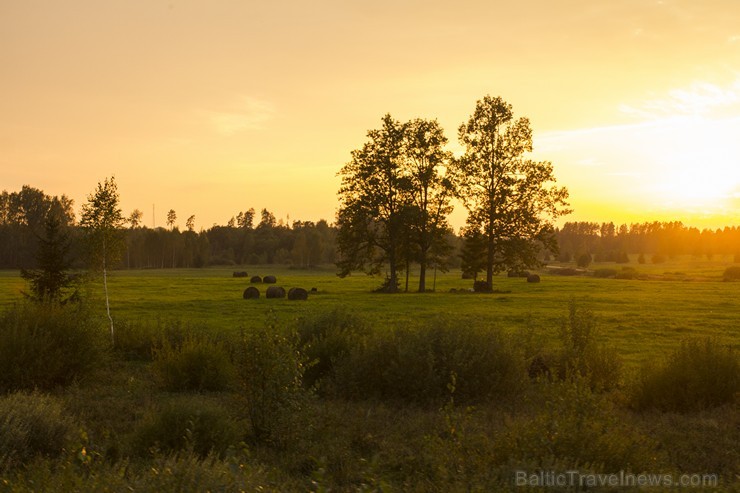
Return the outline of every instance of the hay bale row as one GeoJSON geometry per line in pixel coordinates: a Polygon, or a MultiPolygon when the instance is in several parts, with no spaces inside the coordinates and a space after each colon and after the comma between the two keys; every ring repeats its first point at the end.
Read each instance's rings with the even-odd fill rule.
{"type": "Polygon", "coordinates": [[[276,277],[272,275],[268,275],[263,278],[259,276],[255,276],[251,277],[250,282],[254,284],[257,283],[275,284],[277,281],[276,277]]]}
{"type": "MultiPolygon", "coordinates": [[[[293,287],[287,293],[287,298],[290,300],[308,300],[308,291],[303,288],[293,287]]],[[[266,291],[265,296],[269,299],[278,299],[286,297],[286,291],[283,287],[277,286],[269,286],[266,291]]],[[[243,299],[259,299],[260,295],[260,290],[252,285],[244,290],[243,295],[243,299]]]]}
{"type": "Polygon", "coordinates": [[[245,271],[234,271],[233,273],[233,277],[236,278],[244,278],[248,277],[248,273],[245,271]]]}

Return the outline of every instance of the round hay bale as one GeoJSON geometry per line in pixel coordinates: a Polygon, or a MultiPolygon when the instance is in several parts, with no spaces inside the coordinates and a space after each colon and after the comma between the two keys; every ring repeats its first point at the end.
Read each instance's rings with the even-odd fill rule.
{"type": "Polygon", "coordinates": [[[243,298],[246,299],[257,299],[260,297],[260,293],[259,289],[253,286],[249,286],[251,287],[246,288],[243,293],[243,298]]]}
{"type": "Polygon", "coordinates": [[[287,295],[285,289],[279,286],[271,286],[267,288],[266,293],[266,298],[283,298],[287,295]]]}
{"type": "Polygon", "coordinates": [[[527,282],[530,283],[539,283],[541,280],[539,275],[535,274],[530,274],[532,275],[527,276],[527,282]]]}
{"type": "Polygon", "coordinates": [[[316,287],[312,287],[310,291],[312,293],[318,293],[318,289],[316,287]]]}
{"type": "Polygon", "coordinates": [[[288,290],[287,296],[289,300],[308,300],[308,292],[306,289],[298,287],[294,287],[288,290]]]}
{"type": "Polygon", "coordinates": [[[252,278],[251,276],[250,282],[254,284],[255,283],[262,283],[262,278],[259,276],[253,276],[252,278]]]}
{"type": "Polygon", "coordinates": [[[276,277],[271,275],[267,275],[269,276],[264,276],[263,281],[264,283],[273,284],[277,282],[276,277]]]}
{"type": "Polygon", "coordinates": [[[248,273],[245,271],[234,271],[233,273],[233,277],[236,278],[244,278],[248,277],[248,273]]]}

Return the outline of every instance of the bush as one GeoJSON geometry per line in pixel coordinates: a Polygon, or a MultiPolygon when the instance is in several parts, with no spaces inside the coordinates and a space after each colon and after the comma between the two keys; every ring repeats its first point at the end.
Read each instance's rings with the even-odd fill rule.
{"type": "Polygon", "coordinates": [[[657,364],[647,363],[642,369],[639,377],[632,390],[632,404],[638,409],[655,408],[666,411],[688,412],[722,405],[733,401],[740,390],[740,357],[729,348],[723,347],[714,339],[690,340],[685,342],[665,360],[657,364]]]}
{"type": "Polygon", "coordinates": [[[586,268],[591,264],[592,260],[592,256],[588,253],[584,253],[579,256],[577,260],[577,266],[581,268],[586,268]]]}
{"type": "Polygon", "coordinates": [[[293,342],[287,336],[280,334],[273,326],[242,334],[239,350],[236,357],[239,381],[242,387],[242,396],[245,402],[245,408],[254,438],[259,441],[266,441],[281,445],[289,442],[298,430],[296,418],[301,412],[307,395],[303,387],[303,361],[293,342]]]}
{"type": "Polygon", "coordinates": [[[587,382],[577,379],[569,382],[540,383],[533,398],[534,412],[508,421],[507,428],[500,436],[493,454],[499,461],[517,465],[517,469],[558,469],[562,470],[575,469],[596,472],[655,470],[656,460],[659,455],[657,443],[636,431],[634,426],[622,419],[605,396],[592,393],[587,382]]]}
{"type": "Polygon", "coordinates": [[[372,397],[420,403],[439,403],[454,395],[456,401],[466,402],[481,401],[492,397],[508,395],[519,389],[525,378],[524,360],[500,331],[480,328],[447,320],[439,320],[429,327],[417,329],[400,329],[393,332],[376,333],[345,358],[337,365],[335,382],[338,392],[345,397],[354,398],[372,397]]]}
{"type": "Polygon", "coordinates": [[[478,281],[474,281],[473,288],[474,292],[492,292],[492,288],[491,284],[486,281],[480,280],[476,280],[478,281]]]}
{"type": "Polygon", "coordinates": [[[59,386],[64,386],[90,375],[105,357],[108,344],[107,333],[104,326],[98,323],[81,304],[61,306],[29,304],[13,306],[0,315],[0,393],[18,390],[49,390],[59,386]]]}
{"type": "Polygon", "coordinates": [[[594,277],[601,278],[615,278],[617,275],[617,270],[612,268],[599,268],[594,271],[594,277]]]}
{"type": "Polygon", "coordinates": [[[656,253],[652,256],[651,261],[654,264],[660,264],[665,263],[667,259],[666,259],[665,255],[656,253]]]}
{"type": "Polygon", "coordinates": [[[639,279],[639,274],[635,268],[629,267],[623,267],[621,271],[617,272],[615,279],[623,279],[630,280],[639,279]]]}
{"type": "Polygon", "coordinates": [[[598,343],[595,316],[589,311],[578,308],[575,302],[571,300],[569,308],[569,316],[561,321],[560,340],[561,346],[559,376],[564,379],[583,378],[587,381],[593,390],[609,390],[617,387],[620,383],[621,367],[621,361],[614,349],[598,343]]]}
{"type": "Polygon", "coordinates": [[[36,455],[51,456],[58,456],[70,442],[75,430],[75,426],[65,414],[60,402],[55,398],[35,393],[28,394],[18,392],[0,398],[0,470],[6,467],[25,463],[36,455]]]}
{"type": "Polygon", "coordinates": [[[731,266],[726,268],[723,274],[723,280],[727,281],[731,281],[740,280],[740,266],[731,266]]]}
{"type": "Polygon", "coordinates": [[[154,349],[154,368],[159,377],[162,388],[171,391],[220,391],[229,388],[234,382],[236,373],[228,351],[223,343],[206,336],[197,336],[190,334],[180,343],[167,340],[162,340],[161,344],[154,349]]]}
{"type": "Polygon", "coordinates": [[[299,339],[298,348],[308,361],[303,376],[304,385],[309,388],[314,386],[324,378],[333,376],[335,366],[356,348],[360,346],[362,339],[370,333],[370,329],[367,323],[357,315],[344,308],[337,308],[330,311],[299,320],[297,331],[299,339]]]}
{"type": "Polygon", "coordinates": [[[145,456],[158,451],[166,453],[182,451],[191,451],[203,458],[211,453],[222,455],[227,449],[240,441],[239,427],[223,408],[204,400],[189,398],[180,398],[161,409],[150,411],[133,435],[133,451],[136,455],[145,456]]]}

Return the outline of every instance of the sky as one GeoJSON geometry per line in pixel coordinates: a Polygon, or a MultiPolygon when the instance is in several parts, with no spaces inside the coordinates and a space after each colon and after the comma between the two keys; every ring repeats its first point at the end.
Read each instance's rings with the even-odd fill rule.
{"type": "MultiPolygon", "coordinates": [[[[712,227],[740,224],[740,4],[737,0],[455,0],[317,0],[307,1],[199,0],[0,0],[0,190],[16,191],[25,184],[74,199],[77,211],[98,182],[115,175],[125,216],[140,208],[145,226],[164,226],[167,210],[175,210],[180,228],[194,214],[197,229],[223,224],[243,210],[267,208],[283,221],[335,219],[340,169],[387,113],[402,121],[418,118],[437,119],[445,130],[452,152],[460,152],[456,130],[485,95],[500,96],[512,105],[516,117],[529,117],[534,135],[533,159],[552,161],[559,185],[569,188],[573,213],[564,220],[626,223],[657,220],[680,220],[689,226],[712,227]]],[[[466,212],[459,205],[450,220],[457,228],[464,223],[466,212]]]]}

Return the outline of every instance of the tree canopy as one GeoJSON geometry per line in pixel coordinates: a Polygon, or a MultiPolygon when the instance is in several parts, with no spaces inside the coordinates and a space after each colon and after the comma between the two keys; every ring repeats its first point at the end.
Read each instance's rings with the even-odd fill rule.
{"type": "Polygon", "coordinates": [[[460,185],[459,194],[468,211],[467,228],[470,238],[481,233],[485,246],[486,281],[491,288],[494,274],[507,269],[514,269],[537,265],[537,244],[545,243],[555,249],[551,220],[568,213],[568,191],[563,187],[557,187],[552,164],[546,161],[537,162],[526,158],[526,153],[532,152],[532,132],[528,118],[514,119],[512,106],[499,97],[487,97],[477,102],[474,112],[467,121],[460,126],[458,132],[459,140],[466,152],[457,162],[456,170],[460,185]]]}

